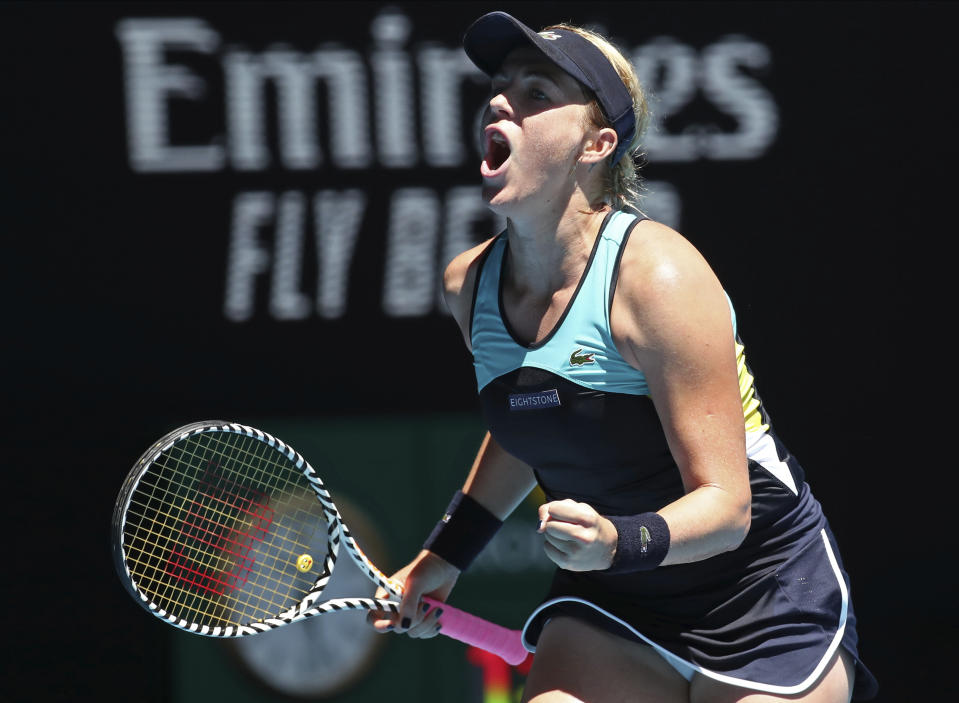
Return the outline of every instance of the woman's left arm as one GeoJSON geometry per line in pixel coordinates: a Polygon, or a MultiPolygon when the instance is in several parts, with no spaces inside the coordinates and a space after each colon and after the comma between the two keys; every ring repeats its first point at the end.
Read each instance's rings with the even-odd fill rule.
{"type": "Polygon", "coordinates": [[[638,226],[624,255],[612,312],[613,333],[624,359],[644,373],[652,399],[683,482],[685,495],[657,511],[668,525],[671,540],[663,565],[693,562],[736,548],[749,531],[751,501],[742,403],[739,389],[734,337],[728,301],[718,280],[700,253],[682,237],[663,225],[647,221],[638,226]]]}
{"type": "Polygon", "coordinates": [[[618,524],[629,533],[621,536],[616,525],[587,504],[567,499],[539,506],[540,532],[544,534],[546,554],[562,568],[575,571],[603,570],[613,566],[621,572],[698,561],[736,548],[749,532],[751,499],[745,443],[745,430],[729,305],[719,282],[701,255],[681,235],[658,223],[644,221],[636,227],[624,253],[611,312],[611,327],[618,349],[627,362],[644,373],[657,412],[684,486],[684,495],[658,510],[656,517],[645,514],[618,524]]]}

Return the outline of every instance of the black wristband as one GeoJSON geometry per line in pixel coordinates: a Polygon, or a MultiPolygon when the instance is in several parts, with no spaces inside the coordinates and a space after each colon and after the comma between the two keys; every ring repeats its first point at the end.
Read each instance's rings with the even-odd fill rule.
{"type": "Polygon", "coordinates": [[[641,514],[628,516],[604,516],[614,524],[618,533],[617,546],[612,565],[602,573],[619,574],[653,569],[660,565],[668,553],[670,541],[670,532],[667,522],[655,511],[641,514]]]}
{"type": "Polygon", "coordinates": [[[437,524],[422,547],[438,555],[461,571],[465,571],[501,527],[502,521],[471,497],[461,491],[457,491],[449,505],[443,518],[437,524]]]}

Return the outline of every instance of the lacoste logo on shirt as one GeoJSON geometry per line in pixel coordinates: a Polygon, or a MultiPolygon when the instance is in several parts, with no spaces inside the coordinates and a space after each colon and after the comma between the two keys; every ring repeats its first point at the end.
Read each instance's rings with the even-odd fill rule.
{"type": "Polygon", "coordinates": [[[583,350],[581,348],[574,351],[570,356],[569,362],[573,366],[582,366],[586,364],[591,364],[595,363],[594,356],[594,352],[582,354],[583,350]]]}

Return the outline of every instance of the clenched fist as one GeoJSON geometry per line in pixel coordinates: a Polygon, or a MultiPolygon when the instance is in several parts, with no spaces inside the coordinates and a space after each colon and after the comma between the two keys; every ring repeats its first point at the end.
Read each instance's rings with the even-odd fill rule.
{"type": "Polygon", "coordinates": [[[581,571],[604,570],[611,566],[616,550],[618,534],[613,523],[599,514],[588,504],[567,499],[544,504],[539,507],[539,532],[545,536],[545,551],[548,557],[560,567],[570,571],[581,571]]]}

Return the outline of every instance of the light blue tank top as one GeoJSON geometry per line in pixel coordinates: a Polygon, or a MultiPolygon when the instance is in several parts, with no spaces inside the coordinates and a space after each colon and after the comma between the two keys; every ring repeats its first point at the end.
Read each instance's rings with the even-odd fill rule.
{"type": "MultiPolygon", "coordinates": [[[[610,311],[615,275],[619,262],[622,243],[628,231],[642,218],[617,210],[609,215],[601,228],[580,283],[565,312],[551,333],[538,344],[528,345],[518,342],[506,327],[501,307],[501,274],[509,237],[501,235],[492,245],[481,271],[474,300],[471,330],[471,337],[478,390],[482,390],[493,379],[521,367],[534,367],[554,373],[572,382],[597,391],[642,395],[649,395],[645,375],[627,363],[617,350],[610,329],[610,311]]],[[[730,303],[734,335],[736,325],[735,314],[730,303]]]]}

